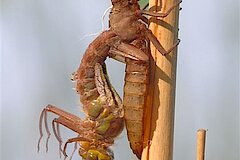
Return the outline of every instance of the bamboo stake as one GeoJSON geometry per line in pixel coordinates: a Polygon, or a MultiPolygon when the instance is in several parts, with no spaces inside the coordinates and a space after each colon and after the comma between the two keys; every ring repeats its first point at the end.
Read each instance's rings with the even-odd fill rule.
{"type": "MultiPolygon", "coordinates": [[[[152,59],[150,63],[151,67],[151,71],[150,90],[149,96],[147,100],[148,107],[145,117],[145,126],[144,140],[145,144],[144,149],[142,155],[142,160],[172,160],[173,156],[173,146],[174,116],[175,94],[176,72],[177,50],[176,48],[173,52],[166,56],[162,56],[156,49],[155,47],[151,45],[151,51],[152,59]]],[[[178,26],[178,19],[179,9],[177,6],[166,18],[162,19],[150,18],[150,28],[165,49],[171,48],[177,40],[178,26]]],[[[149,0],[149,9],[157,8],[155,11],[159,11],[157,6],[160,6],[162,12],[164,12],[176,3],[178,1],[172,0],[149,0]]]]}
{"type": "Polygon", "coordinates": [[[197,132],[197,160],[204,160],[205,152],[205,144],[206,134],[206,130],[204,129],[199,129],[197,132]]]}

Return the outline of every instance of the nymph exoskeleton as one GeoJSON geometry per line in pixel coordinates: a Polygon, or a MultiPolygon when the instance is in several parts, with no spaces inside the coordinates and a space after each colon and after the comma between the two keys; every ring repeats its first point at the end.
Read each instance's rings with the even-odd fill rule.
{"type": "Polygon", "coordinates": [[[113,7],[110,13],[110,28],[120,39],[121,43],[128,45],[124,49],[117,46],[110,49],[110,54],[111,52],[113,58],[126,63],[126,70],[124,90],[124,96],[123,100],[125,119],[129,142],[132,149],[140,160],[142,152],[143,147],[143,143],[149,143],[147,142],[143,142],[144,114],[145,110],[147,109],[146,102],[146,98],[148,93],[149,73],[149,41],[153,44],[160,53],[164,56],[168,54],[179,44],[180,40],[174,43],[170,49],[165,50],[157,39],[153,34],[147,27],[148,23],[148,19],[144,15],[163,18],[169,15],[173,9],[175,9],[181,2],[181,0],[177,2],[164,13],[159,13],[143,10],[141,10],[137,0],[112,0],[113,7]],[[134,56],[128,56],[130,51],[134,56]]]}

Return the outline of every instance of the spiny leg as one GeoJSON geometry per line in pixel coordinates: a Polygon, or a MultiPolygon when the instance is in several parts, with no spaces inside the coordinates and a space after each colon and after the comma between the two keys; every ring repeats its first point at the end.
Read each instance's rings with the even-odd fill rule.
{"type": "MultiPolygon", "coordinates": [[[[80,134],[83,133],[85,133],[85,136],[87,135],[89,128],[84,128],[87,130],[80,129],[82,125],[83,124],[77,124],[71,121],[67,120],[62,117],[58,117],[60,118],[56,118],[53,120],[53,124],[56,123],[57,125],[61,124],[66,127],[80,134]]],[[[70,139],[65,143],[63,151],[61,148],[62,141],[60,135],[59,129],[57,127],[57,130],[54,124],[53,126],[53,130],[56,137],[59,142],[60,151],[62,152],[66,160],[67,155],[66,152],[67,144],[69,143],[81,141],[89,141],[90,143],[91,139],[88,137],[86,137],[83,136],[70,139]]],[[[77,143],[75,143],[73,152],[72,153],[70,157],[70,159],[71,159],[73,155],[77,148],[77,143]]],[[[92,128],[91,124],[90,127],[92,128]]],[[[86,123],[85,124],[86,126],[86,123]]]]}
{"type": "Polygon", "coordinates": [[[111,47],[111,48],[109,52],[110,52],[110,57],[115,59],[121,62],[124,62],[125,64],[125,58],[129,58],[133,60],[135,60],[148,61],[149,57],[140,49],[131,44],[127,44],[123,42],[119,42],[121,43],[113,47],[111,47]]]}
{"type": "Polygon", "coordinates": [[[57,117],[59,118],[55,119],[55,122],[64,126],[69,129],[70,129],[75,132],[81,134],[79,133],[83,133],[84,132],[84,128],[83,127],[84,121],[79,122],[77,121],[73,121],[73,118],[71,121],[67,119],[66,118],[61,116],[62,117],[57,117]]]}
{"type": "Polygon", "coordinates": [[[74,148],[71,154],[70,159],[71,160],[74,154],[77,149],[77,144],[79,143],[75,142],[74,144],[74,148]]]}
{"type": "Polygon", "coordinates": [[[182,1],[183,0],[181,0],[177,2],[164,13],[159,13],[143,10],[139,10],[139,12],[138,10],[139,14],[143,14],[151,16],[164,18],[165,17],[169,15],[173,9],[179,5],[182,1]]]}
{"type": "Polygon", "coordinates": [[[63,153],[62,146],[61,148],[63,141],[62,143],[62,139],[60,135],[59,124],[58,122],[57,124],[57,118],[55,118],[52,122],[52,124],[53,132],[55,136],[59,143],[59,149],[60,159],[61,157],[61,153],[63,153]]]}
{"type": "Polygon", "coordinates": [[[59,117],[64,117],[66,120],[75,121],[73,122],[77,121],[81,122],[82,121],[79,117],[75,115],[65,111],[59,108],[49,104],[49,106],[48,104],[45,108],[46,111],[51,112],[55,114],[61,116],[59,117]]]}
{"type": "MultiPolygon", "coordinates": [[[[78,136],[79,137],[72,138],[67,140],[67,141],[64,145],[63,153],[66,159],[67,155],[66,153],[67,145],[70,143],[82,141],[86,141],[91,142],[93,141],[89,139],[84,137],[78,136]]],[[[75,148],[74,146],[74,150],[75,152],[75,148]]]]}
{"type": "Polygon", "coordinates": [[[146,29],[148,30],[143,29],[145,30],[145,34],[147,37],[153,44],[160,53],[164,56],[165,56],[171,52],[177,47],[180,42],[180,39],[176,40],[178,41],[176,42],[167,50],[165,50],[161,44],[157,39],[153,33],[151,32],[153,31],[146,29]]]}
{"type": "MultiPolygon", "coordinates": [[[[174,50],[180,42],[179,38],[168,50],[164,49],[160,42],[159,42],[155,36],[152,32],[151,30],[147,29],[145,25],[141,25],[143,26],[140,26],[140,30],[142,30],[144,34],[153,44],[160,53],[164,56],[168,54],[174,50]]],[[[181,0],[177,2],[164,13],[157,13],[144,10],[139,10],[138,13],[139,17],[143,22],[148,23],[148,19],[142,15],[144,14],[156,17],[160,17],[163,18],[169,15],[173,9],[179,5],[182,1],[183,0],[181,0]]]]}
{"type": "Polygon", "coordinates": [[[51,134],[47,124],[47,113],[45,109],[41,112],[39,124],[39,127],[40,137],[38,141],[38,153],[40,149],[40,143],[43,136],[42,125],[43,120],[44,120],[45,128],[48,136],[46,142],[46,153],[48,150],[48,141],[50,137],[51,134]]]}
{"type": "Polygon", "coordinates": [[[40,150],[40,143],[43,136],[42,127],[42,120],[44,115],[44,111],[43,113],[44,109],[41,113],[39,122],[39,126],[40,138],[39,138],[37,147],[38,153],[40,150]]]}
{"type": "Polygon", "coordinates": [[[142,15],[139,15],[139,19],[141,19],[144,23],[148,25],[149,21],[150,20],[146,17],[142,15]]]}
{"type": "MultiPolygon", "coordinates": [[[[61,117],[54,119],[54,121],[53,123],[61,124],[79,134],[83,133],[85,130],[85,132],[94,126],[95,125],[91,123],[93,122],[83,121],[81,119],[74,115],[70,113],[64,111],[54,106],[50,105],[48,105],[42,112],[40,116],[39,128],[40,136],[38,143],[38,152],[40,149],[40,143],[43,136],[42,125],[44,119],[45,128],[48,136],[47,138],[46,145],[46,151],[48,151],[48,141],[50,137],[50,131],[47,124],[47,112],[51,112],[61,117]]],[[[54,125],[54,129],[53,130],[55,135],[60,143],[61,145],[61,140],[59,134],[59,129],[56,129],[54,125]]]]}

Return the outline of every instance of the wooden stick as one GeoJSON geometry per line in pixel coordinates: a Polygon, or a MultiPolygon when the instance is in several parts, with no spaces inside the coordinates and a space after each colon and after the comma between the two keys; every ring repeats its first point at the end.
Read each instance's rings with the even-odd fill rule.
{"type": "Polygon", "coordinates": [[[199,129],[197,132],[197,160],[204,160],[205,152],[205,146],[206,134],[206,130],[204,129],[199,129]]]}
{"type": "MultiPolygon", "coordinates": [[[[167,56],[163,56],[157,51],[155,47],[151,45],[151,51],[152,59],[150,63],[151,68],[150,91],[147,101],[148,106],[147,111],[145,114],[145,118],[144,149],[142,155],[142,160],[172,160],[173,156],[173,146],[174,116],[175,94],[176,72],[177,48],[167,56]]],[[[178,26],[178,19],[179,7],[177,6],[168,16],[162,19],[150,18],[150,28],[161,44],[166,50],[172,47],[177,40],[178,26]]],[[[149,0],[149,6],[150,10],[154,11],[159,11],[157,6],[161,6],[159,7],[162,8],[161,12],[165,12],[178,1],[172,0],[149,0]]]]}

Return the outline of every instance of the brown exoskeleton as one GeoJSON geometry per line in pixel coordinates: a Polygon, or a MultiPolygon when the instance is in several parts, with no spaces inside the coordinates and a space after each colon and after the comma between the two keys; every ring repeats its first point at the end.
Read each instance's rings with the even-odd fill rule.
{"type": "MultiPolygon", "coordinates": [[[[107,75],[104,63],[106,57],[110,56],[110,48],[114,46],[125,47],[125,44],[120,44],[119,39],[113,31],[109,30],[102,33],[89,45],[82,59],[78,70],[73,75],[73,80],[76,81],[76,90],[80,95],[80,100],[83,105],[83,109],[87,116],[85,120],[83,120],[76,116],[51,105],[46,106],[40,117],[40,125],[39,123],[40,136],[38,148],[43,135],[42,130],[43,120],[48,134],[48,139],[50,136],[50,132],[47,125],[47,113],[51,112],[59,116],[59,117],[53,120],[53,130],[56,137],[60,144],[60,148],[64,154],[66,157],[66,147],[68,143],[77,142],[80,144],[79,154],[86,160],[109,160],[113,159],[113,154],[109,148],[114,142],[114,138],[121,133],[124,125],[124,117],[122,104],[121,100],[109,81],[107,75]],[[63,151],[61,147],[62,142],[59,131],[59,124],[60,124],[72,130],[78,134],[77,137],[69,139],[66,143],[63,151]]],[[[147,58],[145,55],[140,52],[137,56],[140,59],[147,58]]],[[[129,54],[130,57],[135,55],[129,54]]]]}
{"type": "Polygon", "coordinates": [[[56,137],[60,144],[60,148],[64,154],[66,157],[66,148],[68,143],[77,142],[80,146],[79,153],[82,158],[86,160],[109,160],[113,159],[113,154],[109,148],[114,142],[114,138],[121,133],[125,119],[130,145],[134,153],[140,158],[143,144],[143,113],[145,109],[145,98],[147,93],[148,79],[148,67],[149,56],[147,53],[147,45],[146,43],[149,39],[159,51],[165,56],[169,53],[179,44],[178,40],[169,50],[165,50],[145,24],[139,20],[147,21],[143,14],[159,17],[166,17],[181,1],[178,2],[165,13],[155,13],[139,10],[138,0],[112,0],[113,7],[110,14],[110,29],[100,34],[88,47],[81,61],[79,68],[73,75],[73,80],[76,81],[76,90],[80,95],[80,100],[87,117],[83,120],[76,116],[51,105],[48,105],[42,112],[40,119],[40,123],[39,127],[41,136],[39,140],[39,144],[42,137],[42,122],[44,121],[46,130],[49,138],[50,134],[47,124],[47,113],[52,112],[60,117],[53,120],[53,130],[56,137]],[[124,93],[123,105],[118,95],[110,83],[108,79],[104,63],[106,57],[110,57],[126,63],[127,64],[126,71],[124,93]],[[61,148],[62,141],[58,130],[60,124],[72,130],[78,134],[77,137],[69,139],[66,143],[63,150],[61,148]]]}
{"type": "Polygon", "coordinates": [[[146,57],[150,56],[147,42],[150,41],[163,56],[168,54],[179,44],[180,40],[178,40],[169,50],[165,50],[157,39],[147,27],[148,19],[142,15],[146,15],[163,18],[169,15],[169,13],[181,3],[181,0],[177,2],[164,13],[158,13],[142,10],[140,8],[137,0],[112,0],[113,6],[110,15],[110,29],[119,37],[120,41],[119,43],[125,47],[115,46],[110,49],[111,56],[116,59],[122,61],[126,63],[126,70],[124,90],[124,96],[123,100],[124,110],[124,115],[127,131],[129,141],[132,149],[140,160],[142,152],[143,146],[143,142],[144,110],[147,110],[146,103],[146,98],[148,93],[149,73],[149,58],[137,58],[141,55],[145,55],[146,57]],[[133,54],[130,58],[129,53],[133,54]]]}

